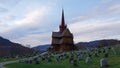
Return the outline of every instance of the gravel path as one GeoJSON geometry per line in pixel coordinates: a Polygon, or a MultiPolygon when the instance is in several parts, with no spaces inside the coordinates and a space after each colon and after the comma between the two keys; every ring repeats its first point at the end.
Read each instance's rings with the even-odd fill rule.
{"type": "Polygon", "coordinates": [[[0,68],[6,68],[3,66],[7,64],[16,63],[20,61],[18,60],[13,60],[15,61],[11,61],[1,62],[0,64],[0,68]]]}

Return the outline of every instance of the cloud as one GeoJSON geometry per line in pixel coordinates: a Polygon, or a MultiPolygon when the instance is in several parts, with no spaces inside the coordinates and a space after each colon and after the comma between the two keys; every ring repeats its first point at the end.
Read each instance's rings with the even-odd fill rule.
{"type": "Polygon", "coordinates": [[[1,25],[3,27],[1,28],[5,30],[0,30],[0,34],[5,37],[12,39],[20,38],[21,37],[25,37],[23,36],[31,34],[32,31],[37,31],[34,29],[38,29],[39,28],[40,30],[40,26],[41,27],[45,24],[42,22],[49,11],[49,7],[48,6],[44,6],[40,8],[36,8],[32,11],[30,11],[21,18],[19,19],[14,19],[14,20],[10,22],[6,22],[6,21],[10,21],[6,19],[5,18],[5,23],[3,23],[5,26],[1,25]],[[7,28],[6,27],[6,25],[8,25],[7,28]]]}
{"type": "Polygon", "coordinates": [[[102,5],[98,5],[85,14],[83,14],[79,16],[72,19],[70,24],[69,25],[71,31],[73,32],[75,39],[74,39],[76,43],[81,41],[85,42],[83,41],[89,41],[103,39],[120,39],[120,30],[119,32],[120,26],[119,28],[120,24],[120,2],[112,2],[112,0],[107,0],[106,3],[102,3],[102,5]]]}
{"type": "Polygon", "coordinates": [[[7,12],[8,10],[8,9],[1,7],[0,8],[0,13],[3,12],[7,12]]]}
{"type": "Polygon", "coordinates": [[[101,0],[103,4],[104,3],[108,3],[113,1],[115,0],[101,0]]]}
{"type": "Polygon", "coordinates": [[[44,44],[48,44],[46,43],[50,44],[51,40],[51,32],[47,30],[50,30],[45,28],[50,28],[45,26],[47,26],[51,23],[46,22],[46,17],[49,13],[51,9],[51,6],[53,5],[38,5],[40,6],[36,5],[38,6],[34,6],[30,8],[29,6],[28,8],[30,9],[28,9],[23,13],[24,14],[20,16],[14,15],[16,16],[15,19],[9,20],[8,20],[5,18],[4,17],[5,22],[1,24],[3,24],[6,25],[1,27],[5,30],[0,30],[0,35],[6,38],[11,40],[11,41],[19,43],[24,45],[25,46],[29,45],[29,43],[32,47],[35,46],[44,44]],[[4,26],[8,25],[8,27],[7,28],[4,26]],[[46,30],[48,31],[45,31],[46,30]]]}
{"type": "Polygon", "coordinates": [[[120,4],[118,3],[119,4],[114,4],[110,7],[108,8],[108,12],[112,14],[120,14],[120,4]]]}
{"type": "Polygon", "coordinates": [[[32,47],[42,44],[50,44],[51,40],[51,32],[49,32],[45,33],[35,34],[28,35],[24,37],[21,37],[17,39],[12,40],[12,41],[20,43],[24,45],[24,46],[28,45],[32,45],[32,47]],[[24,41],[23,42],[23,40],[24,40],[24,41]]]}
{"type": "MultiPolygon", "coordinates": [[[[49,12],[49,8],[47,7],[42,7],[39,9],[40,8],[35,9],[24,16],[22,19],[15,21],[15,25],[18,26],[28,25],[29,23],[29,27],[31,25],[32,26],[37,24],[35,23],[38,23],[38,21],[42,20],[47,13],[48,10],[49,12]]],[[[39,22],[41,25],[44,23],[41,23],[39,22]]]]}
{"type": "Polygon", "coordinates": [[[0,20],[0,26],[7,24],[9,23],[7,22],[9,22],[15,18],[15,16],[11,15],[7,15],[9,16],[2,17],[0,20]]]}
{"type": "Polygon", "coordinates": [[[73,33],[75,38],[75,42],[85,41],[89,41],[103,39],[109,39],[107,38],[116,39],[120,39],[119,37],[120,35],[120,30],[119,32],[120,26],[119,28],[120,24],[120,20],[105,21],[104,20],[102,21],[95,21],[97,20],[92,21],[88,20],[90,21],[81,22],[77,22],[69,25],[70,29],[73,33]],[[85,24],[86,22],[88,24],[85,24]],[[110,23],[105,23],[108,22],[110,23]],[[83,22],[84,24],[82,24],[83,22]]]}
{"type": "Polygon", "coordinates": [[[107,17],[112,16],[119,14],[120,14],[120,8],[119,10],[120,6],[120,2],[115,2],[111,3],[103,4],[102,6],[98,6],[95,10],[95,14],[105,16],[109,16],[107,17]]]}
{"type": "MultiPolygon", "coordinates": [[[[58,2],[56,0],[52,0],[52,2],[40,1],[34,0],[36,1],[28,1],[22,0],[20,3],[15,0],[12,0],[11,2],[7,0],[0,0],[0,6],[1,4],[3,5],[3,9],[0,9],[2,12],[5,6],[6,10],[7,9],[9,10],[1,16],[0,17],[2,17],[0,20],[0,29],[4,29],[2,30],[0,30],[0,35],[11,40],[15,42],[21,43],[25,45],[28,44],[35,46],[41,44],[46,44],[51,42],[51,34],[52,30],[59,28],[57,26],[58,19],[55,17],[60,17],[56,14],[58,13],[53,13],[59,10],[56,10],[56,5],[57,6],[58,6],[58,2]],[[50,11],[53,7],[55,8],[52,12],[50,11]],[[56,21],[51,21],[51,20],[55,20],[56,21]]],[[[70,20],[68,26],[73,33],[75,38],[75,42],[86,41],[101,39],[106,38],[119,38],[120,36],[120,31],[118,30],[120,25],[120,7],[119,2],[118,2],[111,0],[101,0],[104,1],[104,2],[90,9],[88,10],[90,11],[81,14],[76,17],[71,18],[73,19],[68,19],[70,20]]]]}
{"type": "MultiPolygon", "coordinates": [[[[119,16],[120,16],[120,2],[118,1],[119,2],[114,1],[116,2],[108,3],[110,2],[104,3],[103,3],[92,8],[90,9],[92,10],[90,10],[84,14],[81,15],[75,18],[71,19],[71,21],[74,21],[72,22],[77,21],[85,21],[91,19],[106,19],[110,18],[114,17],[112,18],[119,16]]],[[[108,0],[108,1],[109,1],[110,0],[108,0]]]]}
{"type": "MultiPolygon", "coordinates": [[[[46,14],[47,14],[47,11],[49,11],[48,7],[40,7],[42,8],[34,9],[34,10],[29,12],[26,14],[21,18],[16,20],[15,18],[13,21],[13,17],[15,16],[9,16],[2,19],[1,18],[1,23],[8,24],[9,24],[10,30],[12,30],[16,28],[21,28],[26,26],[27,27],[32,27],[37,25],[35,24],[40,24],[40,25],[44,24],[41,22],[46,14]],[[12,22],[11,23],[7,21],[9,21],[12,20],[12,22]]],[[[6,28],[5,26],[4,29],[6,28]]],[[[6,30],[6,32],[7,32],[7,31],[6,30]]]]}
{"type": "Polygon", "coordinates": [[[0,0],[0,4],[9,6],[13,6],[14,4],[14,6],[20,2],[22,0],[0,0]]]}

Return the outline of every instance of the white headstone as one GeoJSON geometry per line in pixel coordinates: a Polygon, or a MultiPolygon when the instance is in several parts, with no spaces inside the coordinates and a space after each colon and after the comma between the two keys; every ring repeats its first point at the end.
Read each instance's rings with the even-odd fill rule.
{"type": "Polygon", "coordinates": [[[82,54],[80,54],[79,56],[78,54],[78,59],[81,60],[82,58],[82,54]]]}
{"type": "Polygon", "coordinates": [[[118,55],[118,51],[117,47],[112,47],[112,49],[115,55],[118,55]]]}
{"type": "Polygon", "coordinates": [[[106,67],[108,64],[107,58],[102,58],[100,61],[100,66],[102,67],[106,67]]]}
{"type": "Polygon", "coordinates": [[[86,59],[86,63],[90,63],[91,59],[92,58],[88,57],[86,59]]]}

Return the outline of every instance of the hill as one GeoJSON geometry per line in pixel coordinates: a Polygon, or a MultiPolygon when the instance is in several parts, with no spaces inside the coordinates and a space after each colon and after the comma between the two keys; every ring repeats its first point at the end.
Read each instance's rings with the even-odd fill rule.
{"type": "MultiPolygon", "coordinates": [[[[120,41],[119,40],[111,39],[105,39],[103,40],[98,40],[87,42],[80,42],[75,44],[77,47],[79,49],[88,47],[92,47],[92,48],[96,47],[100,48],[98,47],[108,46],[112,46],[118,44],[116,43],[120,43],[120,41]]],[[[32,48],[37,51],[39,50],[40,51],[46,51],[50,46],[50,44],[45,44],[47,45],[39,45],[35,47],[32,48]]]]}
{"type": "Polygon", "coordinates": [[[47,45],[39,45],[35,47],[32,48],[36,51],[46,51],[50,46],[50,44],[45,44],[47,45]]]}
{"type": "Polygon", "coordinates": [[[119,40],[111,39],[105,39],[103,40],[99,40],[87,42],[80,42],[76,44],[75,45],[79,48],[94,47],[98,47],[98,48],[106,46],[113,46],[119,43],[120,43],[120,41],[119,40]]]}
{"type": "Polygon", "coordinates": [[[20,44],[12,42],[9,40],[2,37],[0,37],[0,57],[4,57],[7,56],[5,57],[10,56],[22,55],[26,55],[32,53],[33,50],[29,48],[25,47],[20,44]]]}

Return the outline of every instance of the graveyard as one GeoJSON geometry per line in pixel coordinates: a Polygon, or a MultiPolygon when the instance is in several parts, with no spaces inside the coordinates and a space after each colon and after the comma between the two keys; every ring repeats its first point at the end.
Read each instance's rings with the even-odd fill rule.
{"type": "Polygon", "coordinates": [[[103,68],[101,67],[105,68],[103,67],[108,68],[118,68],[120,67],[119,62],[120,64],[120,46],[113,46],[115,47],[110,47],[94,48],[88,48],[75,51],[63,52],[48,52],[42,55],[39,54],[38,53],[36,58],[28,58],[23,60],[19,60],[19,62],[17,63],[9,64],[4,67],[9,68],[50,68],[48,67],[55,68],[103,68]]]}
{"type": "Polygon", "coordinates": [[[120,14],[120,0],[0,0],[0,54],[0,68],[120,68],[120,14]]]}

